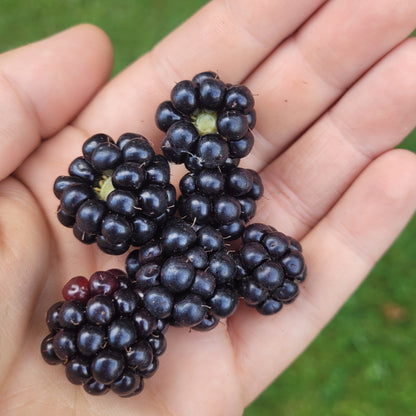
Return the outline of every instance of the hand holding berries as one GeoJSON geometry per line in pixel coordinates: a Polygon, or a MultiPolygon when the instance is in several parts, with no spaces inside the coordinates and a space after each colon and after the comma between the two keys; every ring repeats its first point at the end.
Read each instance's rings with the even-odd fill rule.
{"type": "Polygon", "coordinates": [[[77,275],[66,283],[62,291],[64,300],[56,302],[47,311],[46,322],[50,332],[41,343],[42,356],[48,364],[65,364],[67,379],[74,384],[80,384],[90,394],[99,395],[112,391],[122,397],[130,397],[142,391],[144,378],[150,378],[158,369],[158,358],[166,349],[165,332],[169,326],[186,327],[196,331],[210,331],[236,311],[240,298],[263,315],[275,314],[298,296],[298,284],[305,280],[306,270],[300,244],[265,224],[245,225],[256,214],[256,201],[262,197],[264,190],[260,176],[254,170],[238,167],[240,159],[251,151],[254,139],[250,130],[255,124],[254,99],[247,87],[226,85],[211,71],[196,74],[192,81],[180,81],[171,91],[171,101],[162,102],[156,113],[156,123],[167,134],[162,144],[163,155],[156,155],[146,137],[126,132],[115,142],[108,135],[96,134],[84,142],[82,154],[69,165],[68,176],[57,177],[54,186],[55,196],[60,199],[58,218],[63,225],[73,228],[75,237],[88,244],[95,242],[106,253],[116,255],[124,253],[131,245],[140,247],[128,253],[125,265],[126,273],[118,269],[94,272],[89,279],[77,275]],[[178,202],[180,218],[172,217],[176,210],[176,191],[170,182],[169,161],[184,164],[188,171],[179,181],[180,196],[178,202]],[[227,248],[229,241],[241,239],[232,251],[227,248]]]}
{"type": "MultiPolygon", "coordinates": [[[[287,2],[267,2],[267,7],[259,8],[257,2],[228,2],[230,13],[224,13],[223,2],[211,2],[141,60],[110,80],[113,57],[108,37],[91,25],[79,25],[44,40],[1,54],[1,127],[0,245],[2,330],[0,335],[2,379],[0,413],[49,414],[51,410],[83,414],[99,409],[108,416],[130,414],[133,406],[137,413],[192,413],[191,406],[209,402],[205,410],[215,414],[241,414],[247,401],[253,399],[299,354],[342,305],[415,212],[414,156],[396,146],[414,126],[414,45],[404,37],[414,29],[415,3],[386,0],[381,8],[379,2],[363,2],[355,9],[352,2],[287,2]],[[246,113],[250,133],[263,138],[254,155],[269,194],[257,219],[298,236],[304,235],[305,258],[312,260],[310,270],[314,274],[300,300],[275,317],[262,317],[243,305],[237,314],[208,334],[170,328],[169,349],[175,352],[163,364],[163,370],[147,384],[144,394],[128,402],[111,398],[87,398],[82,388],[59,378],[60,366],[51,368],[39,362],[39,317],[55,299],[51,295],[63,279],[98,270],[112,261],[94,245],[87,247],[71,238],[72,229],[66,230],[58,225],[51,189],[55,176],[67,175],[74,186],[86,184],[94,175],[83,160],[75,160],[67,173],[63,167],[82,153],[72,151],[85,132],[105,131],[115,135],[150,122],[142,131],[152,131],[149,115],[157,106],[158,94],[167,86],[199,70],[205,64],[237,83],[246,79],[255,94],[259,132],[250,130],[255,115],[246,113]],[[277,177],[285,192],[271,196],[269,187],[277,177]],[[331,27],[341,31],[337,37],[331,27]]],[[[205,111],[197,116],[195,129],[208,135],[217,124],[216,103],[223,100],[221,83],[209,82],[202,92],[205,111]]],[[[243,287],[254,305],[279,281],[276,266],[273,281],[265,282],[263,270],[273,260],[264,260],[254,274],[237,266],[237,276],[248,276],[243,287]]],[[[103,199],[88,211],[96,220],[88,220],[72,231],[84,242],[95,242],[103,199]]],[[[226,140],[229,154],[220,172],[238,167],[237,152],[245,153],[251,146],[247,136],[237,140],[226,140]]],[[[114,178],[122,191],[126,180],[134,183],[135,192],[143,186],[141,171],[129,165],[114,178]]],[[[212,275],[196,270],[193,287],[199,296],[212,297],[212,275]]],[[[158,326],[145,310],[134,312],[135,332],[148,335],[158,326]]],[[[84,360],[74,360],[67,370],[72,381],[88,377],[84,360]]],[[[136,379],[128,370],[112,388],[125,393],[136,379]]],[[[195,174],[205,169],[198,154],[185,159],[185,167],[195,174]]],[[[121,292],[114,307],[127,312],[134,304],[121,292]]],[[[109,386],[94,380],[84,383],[86,391],[105,392],[109,386]]],[[[400,389],[399,377],[389,378],[380,394],[400,389]]],[[[57,215],[66,226],[74,225],[74,214],[61,211],[57,215]]],[[[211,73],[187,78],[195,84],[218,77],[211,73]]],[[[192,262],[203,264],[204,258],[199,249],[192,247],[192,262]]],[[[196,325],[207,329],[217,321],[211,314],[196,325]]],[[[51,328],[59,324],[57,306],[49,312],[51,328]]],[[[398,243],[402,262],[409,256],[409,245],[398,243]]],[[[394,288],[411,285],[411,279],[394,279],[394,288]]],[[[89,198],[89,192],[82,187],[68,199],[77,204],[77,192],[89,198]]],[[[149,263],[149,280],[154,283],[158,268],[149,263]]],[[[172,121],[193,118],[171,110],[172,121]]],[[[247,197],[240,211],[253,212],[253,205],[247,197]]],[[[148,357],[147,348],[136,347],[134,356],[148,357]]],[[[288,264],[293,273],[299,266],[299,258],[293,257],[288,264]]],[[[142,247],[142,233],[136,233],[133,247],[142,247]]],[[[362,301],[372,298],[372,287],[367,284],[362,301]]],[[[145,229],[153,229],[149,221],[135,219],[145,229]]],[[[135,41],[144,28],[133,24],[135,41]]],[[[66,351],[71,351],[72,337],[65,336],[66,351]]],[[[384,340],[395,334],[390,329],[380,333],[384,340]]],[[[396,408],[400,408],[400,395],[391,395],[396,408]]],[[[152,374],[158,366],[154,360],[145,373],[152,374]]],[[[271,245],[259,242],[271,258],[271,245]]],[[[297,292],[286,284],[286,298],[297,292]]],[[[276,310],[277,302],[269,302],[266,310],[276,310]]],[[[239,111],[239,100],[228,111],[239,111]]],[[[126,24],[119,33],[127,34],[130,25],[126,24]]],[[[403,362],[412,361],[403,349],[403,362]]],[[[236,227],[233,223],[221,225],[222,229],[236,227]]],[[[122,204],[125,213],[134,204],[122,204]]],[[[99,330],[94,339],[101,345],[99,330]]],[[[196,199],[212,198],[204,193],[196,199]]],[[[404,270],[413,270],[409,261],[404,270]]]]}

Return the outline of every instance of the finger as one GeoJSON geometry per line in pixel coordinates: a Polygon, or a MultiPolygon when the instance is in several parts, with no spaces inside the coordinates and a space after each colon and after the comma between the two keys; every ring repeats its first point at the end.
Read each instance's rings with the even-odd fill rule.
{"type": "Polygon", "coordinates": [[[336,105],[316,122],[309,130],[278,158],[261,172],[265,188],[265,198],[259,203],[257,221],[269,223],[281,228],[283,232],[301,237],[326,213],[347,188],[358,174],[375,158],[382,153],[396,146],[416,126],[416,80],[414,76],[416,69],[416,39],[409,39],[389,54],[356,84],[348,92],[336,105]]]}
{"type": "Polygon", "coordinates": [[[309,272],[308,278],[302,286],[299,297],[293,304],[285,307],[278,315],[266,318],[257,316],[256,312],[248,308],[242,308],[229,321],[229,331],[234,343],[246,397],[249,403],[258,394],[299,355],[332,317],[361,282],[376,262],[393,241],[414,213],[416,208],[416,156],[406,150],[393,150],[383,155],[368,167],[323,220],[305,237],[302,243],[309,272]]]}
{"type": "Polygon", "coordinates": [[[9,178],[0,183],[0,250],[1,254],[0,269],[0,313],[3,318],[1,323],[0,338],[0,384],[7,375],[7,370],[19,352],[19,349],[9,347],[21,345],[27,330],[27,325],[35,306],[35,302],[48,273],[51,252],[48,243],[48,228],[34,198],[24,188],[17,180],[9,178]]]}
{"type": "Polygon", "coordinates": [[[108,78],[112,65],[112,49],[107,37],[102,31],[90,25],[80,25],[43,40],[0,55],[0,106],[2,117],[0,128],[0,154],[2,158],[0,165],[0,179],[11,173],[38,145],[41,139],[48,137],[57,132],[79,112],[108,78]]]}
{"type": "Polygon", "coordinates": [[[416,18],[416,2],[410,0],[400,2],[400,8],[394,0],[369,1],[353,0],[348,2],[335,0],[327,3],[294,35],[281,45],[246,81],[247,86],[256,93],[256,110],[258,114],[256,144],[253,153],[256,163],[263,166],[282,151],[345,92],[350,86],[391,49],[409,35],[414,29],[416,18]]]}
{"type": "Polygon", "coordinates": [[[179,28],[163,40],[149,53],[137,61],[111,82],[75,122],[76,126],[91,132],[104,131],[109,134],[116,136],[130,130],[137,131],[150,138],[161,137],[161,133],[156,130],[153,120],[155,111],[158,104],[169,97],[169,92],[175,82],[191,77],[201,71],[211,70],[218,71],[227,82],[238,82],[245,78],[279,43],[293,32],[322,4],[324,0],[301,0],[294,2],[279,0],[263,0],[255,2],[248,0],[215,0],[209,3],[179,28]]]}

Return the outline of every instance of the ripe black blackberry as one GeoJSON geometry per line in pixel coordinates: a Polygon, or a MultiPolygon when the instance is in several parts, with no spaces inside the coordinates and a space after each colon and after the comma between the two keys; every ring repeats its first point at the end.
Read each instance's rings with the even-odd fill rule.
{"type": "Polygon", "coordinates": [[[85,391],[94,395],[104,394],[111,390],[122,397],[130,397],[141,392],[143,388],[143,380],[152,376],[158,368],[159,357],[166,349],[166,340],[164,336],[167,326],[166,322],[151,316],[145,308],[142,300],[136,292],[126,274],[116,268],[106,271],[99,271],[90,276],[89,280],[81,276],[74,277],[64,287],[62,291],[64,299],[52,305],[46,315],[46,322],[50,332],[41,342],[41,354],[45,361],[50,365],[63,364],[67,378],[73,384],[82,385],[85,391]]]}
{"type": "Polygon", "coordinates": [[[178,201],[178,209],[181,216],[187,222],[199,225],[210,225],[219,230],[225,239],[230,241],[241,237],[247,222],[253,218],[256,212],[256,201],[262,197],[264,190],[260,176],[254,170],[235,167],[228,171],[222,172],[216,169],[204,169],[197,173],[188,172],[181,180],[179,186],[182,193],[178,201]]]}
{"type": "Polygon", "coordinates": [[[268,315],[276,313],[285,305],[295,300],[299,292],[298,283],[302,283],[306,276],[306,267],[301,246],[297,241],[276,230],[270,226],[258,223],[254,223],[246,227],[242,237],[242,245],[239,252],[234,253],[234,259],[237,265],[237,287],[240,295],[248,305],[256,308],[261,314],[268,315]]]}
{"type": "Polygon", "coordinates": [[[194,226],[177,217],[167,222],[160,237],[150,242],[146,245],[129,253],[126,262],[126,270],[136,291],[143,302],[148,312],[156,319],[167,319],[170,325],[193,328],[200,331],[214,328],[218,323],[220,318],[229,317],[235,310],[238,303],[238,295],[234,284],[237,269],[234,260],[225,247],[224,239],[219,231],[210,226],[194,226]]]}
{"type": "Polygon", "coordinates": [[[175,213],[176,193],[174,186],[170,184],[170,168],[165,156],[156,155],[147,139],[138,134],[126,133],[119,137],[117,143],[110,137],[104,134],[96,134],[85,141],[82,150],[83,155],[72,161],[69,167],[69,176],[61,176],[56,179],[54,185],[55,196],[60,200],[57,216],[62,225],[73,228],[74,235],[81,241],[87,244],[95,242],[106,253],[116,255],[124,253],[131,245],[139,246],[150,240],[165,221],[175,213]]]}
{"type": "Polygon", "coordinates": [[[197,172],[205,168],[223,168],[233,160],[233,165],[237,166],[240,158],[247,156],[253,147],[254,139],[252,132],[256,122],[256,114],[254,108],[254,98],[249,89],[243,85],[229,85],[220,80],[216,73],[209,71],[195,75],[192,80],[184,80],[177,83],[172,89],[170,101],[165,101],[160,104],[156,112],[155,119],[157,126],[167,134],[162,143],[162,150],[168,160],[178,164],[184,163],[189,171],[197,172]]]}

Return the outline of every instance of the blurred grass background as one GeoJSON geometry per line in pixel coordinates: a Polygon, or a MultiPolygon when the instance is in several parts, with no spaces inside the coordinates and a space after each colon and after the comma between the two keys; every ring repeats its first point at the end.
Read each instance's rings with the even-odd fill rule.
{"type": "MultiPolygon", "coordinates": [[[[413,218],[406,229],[374,269],[368,278],[300,358],[252,404],[247,409],[244,416],[265,416],[281,414],[287,416],[331,415],[336,416],[404,416],[416,414],[416,362],[414,358],[416,335],[415,319],[416,315],[416,263],[414,258],[416,251],[416,218],[413,218]]],[[[0,0],[0,52],[31,42],[80,22],[89,22],[97,25],[106,31],[113,43],[115,51],[114,75],[151,47],[206,2],[202,0],[67,0],[0,0]]],[[[416,132],[414,131],[400,146],[416,152],[416,132]]]]}

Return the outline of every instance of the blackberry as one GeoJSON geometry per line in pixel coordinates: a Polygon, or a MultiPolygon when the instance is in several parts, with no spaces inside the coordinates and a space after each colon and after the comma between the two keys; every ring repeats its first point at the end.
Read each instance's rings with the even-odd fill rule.
{"type": "Polygon", "coordinates": [[[191,224],[204,225],[209,225],[219,230],[224,238],[231,241],[240,237],[244,231],[246,223],[253,218],[256,212],[256,201],[262,197],[264,190],[260,177],[254,170],[234,167],[224,172],[217,169],[205,168],[196,173],[190,172],[183,177],[180,183],[182,193],[178,201],[178,210],[182,218],[191,224]]]}
{"type": "Polygon", "coordinates": [[[173,326],[196,327],[200,330],[206,330],[215,327],[218,319],[226,317],[233,313],[238,302],[238,297],[235,285],[235,280],[237,272],[235,261],[225,247],[224,239],[220,232],[211,226],[194,226],[179,218],[175,218],[168,221],[162,233],[148,244],[162,249],[157,258],[148,258],[142,255],[144,248],[133,250],[126,259],[126,267],[134,287],[141,298],[147,311],[156,319],[163,319],[173,326]],[[210,304],[211,300],[216,304],[224,302],[212,312],[210,304]]]}
{"type": "Polygon", "coordinates": [[[306,276],[306,268],[301,246],[296,240],[264,224],[255,223],[246,227],[242,237],[242,246],[239,252],[234,254],[234,259],[236,263],[237,284],[238,292],[248,305],[256,308],[261,314],[268,315],[277,313],[286,304],[293,302],[299,294],[299,283],[303,282],[306,276]]]}
{"type": "Polygon", "coordinates": [[[148,140],[139,134],[124,133],[116,142],[110,137],[103,134],[96,134],[85,141],[82,150],[83,154],[72,161],[68,169],[69,176],[60,176],[54,181],[54,195],[60,200],[57,217],[64,226],[71,227],[76,238],[86,244],[97,243],[101,250],[109,254],[118,255],[128,250],[131,245],[139,246],[148,242],[175,212],[176,194],[175,188],[170,183],[170,169],[166,158],[161,155],[156,155],[148,140]]]}
{"type": "Polygon", "coordinates": [[[85,391],[93,395],[100,395],[112,391],[122,397],[130,397],[141,392],[143,388],[143,379],[152,376],[158,368],[158,357],[164,353],[167,346],[166,339],[163,334],[167,328],[167,323],[155,317],[144,307],[145,301],[135,289],[134,284],[121,269],[94,272],[88,279],[82,276],[76,276],[66,283],[62,291],[64,299],[54,303],[46,313],[46,322],[50,332],[42,341],[40,347],[41,354],[45,362],[51,365],[64,364],[67,379],[73,384],[82,385],[85,391]]]}
{"type": "Polygon", "coordinates": [[[164,154],[169,161],[179,164],[185,164],[189,171],[197,172],[205,168],[222,168],[229,164],[229,159],[235,160],[234,166],[238,165],[239,159],[248,155],[253,146],[254,138],[251,132],[255,125],[256,119],[253,95],[246,86],[225,84],[215,72],[207,71],[195,75],[192,80],[184,80],[177,83],[172,89],[169,101],[162,102],[156,110],[155,119],[157,125],[166,135],[162,143],[162,149],[164,154]]]}

